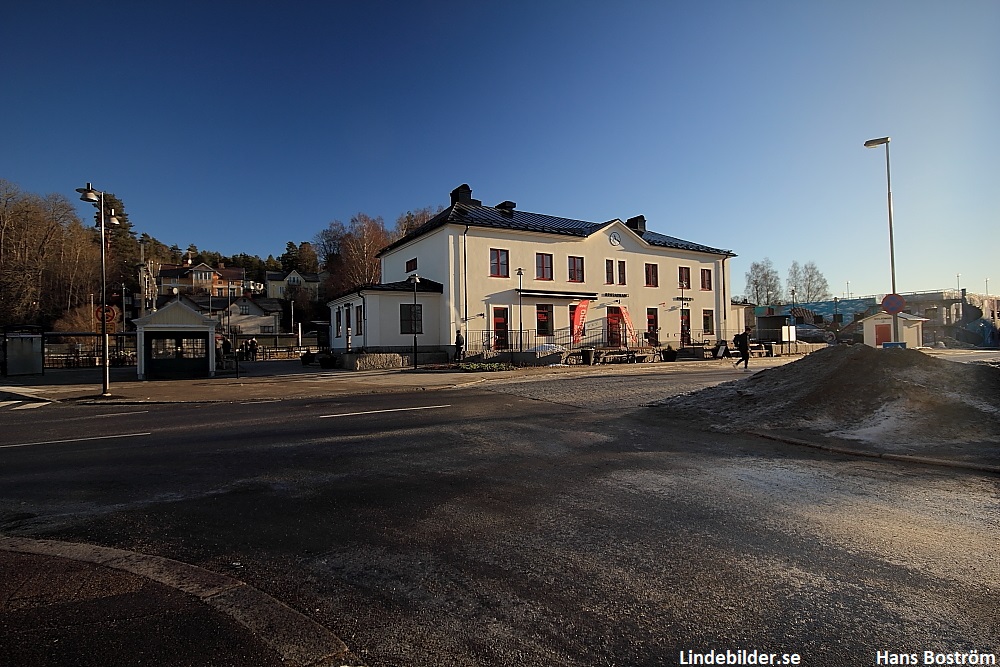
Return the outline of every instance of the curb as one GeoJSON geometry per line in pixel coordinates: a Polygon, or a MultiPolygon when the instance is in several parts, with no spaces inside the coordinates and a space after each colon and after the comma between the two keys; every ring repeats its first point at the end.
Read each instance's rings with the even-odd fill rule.
{"type": "Polygon", "coordinates": [[[5,551],[63,558],[132,573],[194,596],[217,611],[227,616],[258,637],[279,654],[285,664],[296,667],[366,667],[337,636],[324,627],[272,597],[238,580],[203,568],[162,557],[87,544],[4,536],[0,536],[0,551],[5,551]]]}
{"type": "Polygon", "coordinates": [[[749,434],[766,439],[843,455],[880,459],[977,471],[1000,474],[1000,466],[972,463],[912,455],[875,452],[833,445],[829,445],[756,431],[750,431],[749,434]]]}

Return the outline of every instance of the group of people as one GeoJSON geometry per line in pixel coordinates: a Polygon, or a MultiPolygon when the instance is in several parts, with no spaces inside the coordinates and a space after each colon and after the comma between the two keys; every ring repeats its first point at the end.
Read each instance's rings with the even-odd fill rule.
{"type": "MultiPolygon", "coordinates": [[[[259,346],[255,338],[252,338],[248,340],[244,340],[239,349],[240,353],[239,357],[243,360],[256,361],[258,356],[259,346]]],[[[220,344],[217,348],[217,355],[222,359],[228,358],[233,353],[233,346],[228,337],[223,336],[220,344]]]]}

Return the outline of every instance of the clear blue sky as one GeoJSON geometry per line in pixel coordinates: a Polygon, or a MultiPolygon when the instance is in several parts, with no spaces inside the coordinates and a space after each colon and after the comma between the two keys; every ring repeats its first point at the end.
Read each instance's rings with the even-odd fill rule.
{"type": "Polygon", "coordinates": [[[862,148],[864,140],[889,135],[898,291],[928,290],[962,285],[975,292],[1000,292],[1000,270],[993,261],[1000,243],[1000,1],[676,2],[255,2],[17,2],[6,8],[0,30],[3,90],[0,176],[28,191],[72,196],[87,181],[122,198],[135,228],[168,244],[236,254],[281,255],[287,242],[311,241],[328,223],[362,211],[391,223],[407,209],[448,204],[449,190],[466,182],[487,205],[511,198],[523,210],[595,221],[645,214],[651,230],[734,251],[733,292],[740,294],[749,263],[769,256],[784,281],[790,262],[815,262],[836,294],[876,295],[890,290],[884,150],[862,148]]]}

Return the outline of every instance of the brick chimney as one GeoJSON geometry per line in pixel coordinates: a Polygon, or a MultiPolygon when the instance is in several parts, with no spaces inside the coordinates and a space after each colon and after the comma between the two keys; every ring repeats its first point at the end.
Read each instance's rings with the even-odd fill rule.
{"type": "Polygon", "coordinates": [[[646,220],[643,214],[626,219],[626,226],[636,231],[641,235],[646,231],[646,220]]]}
{"type": "Polygon", "coordinates": [[[467,184],[462,184],[451,192],[451,204],[453,205],[459,203],[477,206],[482,206],[482,201],[471,198],[472,192],[471,187],[467,184]]]}

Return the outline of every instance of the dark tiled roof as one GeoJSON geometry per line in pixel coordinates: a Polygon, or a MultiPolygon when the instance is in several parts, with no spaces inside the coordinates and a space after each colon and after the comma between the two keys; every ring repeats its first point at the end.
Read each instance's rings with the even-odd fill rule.
{"type": "MultiPolygon", "coordinates": [[[[587,237],[607,226],[612,221],[598,223],[564,218],[516,210],[509,210],[464,203],[455,203],[415,230],[381,250],[380,255],[447,224],[466,225],[476,227],[558,234],[580,237],[587,237]]],[[[722,255],[733,256],[732,251],[715,248],[652,232],[646,231],[640,235],[649,245],[722,255]]]]}
{"type": "Polygon", "coordinates": [[[647,231],[642,234],[642,238],[650,245],[664,247],[694,251],[712,254],[718,254],[730,256],[735,256],[731,250],[727,250],[715,248],[691,242],[654,232],[647,231]]]}
{"type": "MultiPolygon", "coordinates": [[[[350,289],[339,293],[330,298],[329,301],[333,301],[348,295],[357,293],[363,291],[377,291],[406,292],[413,293],[414,290],[413,283],[407,280],[386,283],[374,284],[368,284],[356,287],[350,289]]],[[[443,284],[426,278],[421,277],[420,281],[417,285],[417,293],[443,293],[443,284]]]]}

